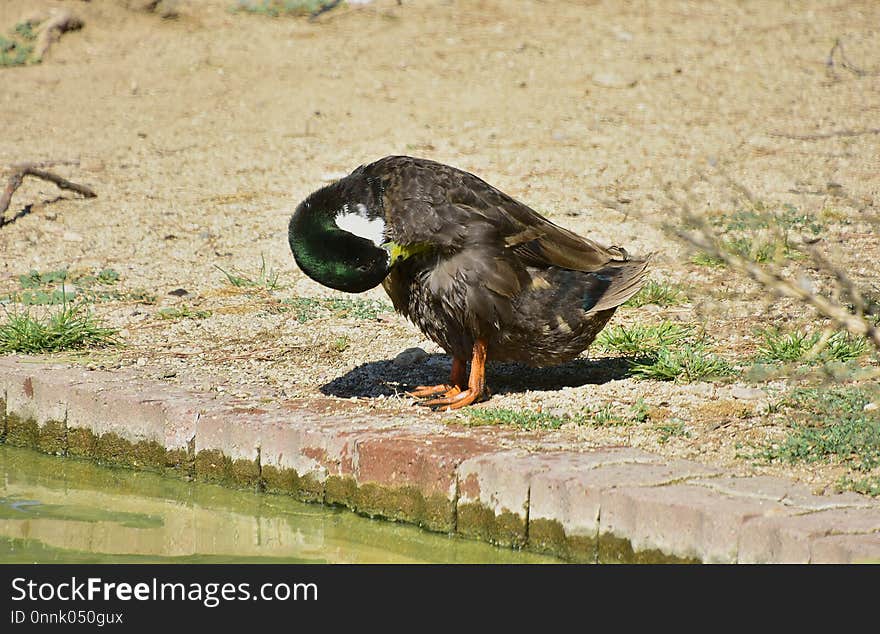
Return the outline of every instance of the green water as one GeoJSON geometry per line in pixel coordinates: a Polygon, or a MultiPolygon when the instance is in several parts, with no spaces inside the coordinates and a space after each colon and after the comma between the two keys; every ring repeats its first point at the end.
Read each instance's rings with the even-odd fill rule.
{"type": "Polygon", "coordinates": [[[426,532],[415,527],[364,518],[344,510],[300,503],[288,497],[230,490],[218,486],[185,482],[149,473],[100,467],[88,462],[50,457],[32,451],[0,446],[0,563],[45,562],[128,562],[147,563],[174,562],[419,563],[534,563],[556,561],[545,557],[493,547],[485,544],[426,532]]]}

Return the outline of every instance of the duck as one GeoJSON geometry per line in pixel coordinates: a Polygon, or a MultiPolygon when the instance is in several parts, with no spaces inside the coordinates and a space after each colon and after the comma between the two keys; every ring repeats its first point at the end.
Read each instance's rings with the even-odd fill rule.
{"type": "Polygon", "coordinates": [[[469,172],[428,159],[394,155],[358,167],[348,175],[311,193],[297,206],[288,224],[288,242],[296,263],[306,276],[331,289],[358,294],[382,285],[397,312],[407,318],[453,359],[448,383],[420,385],[408,392],[419,404],[444,411],[460,409],[491,397],[486,375],[488,361],[518,362],[534,367],[552,366],[574,359],[587,349],[620,305],[636,294],[644,282],[650,257],[632,258],[622,246],[605,246],[567,230],[469,172]]]}

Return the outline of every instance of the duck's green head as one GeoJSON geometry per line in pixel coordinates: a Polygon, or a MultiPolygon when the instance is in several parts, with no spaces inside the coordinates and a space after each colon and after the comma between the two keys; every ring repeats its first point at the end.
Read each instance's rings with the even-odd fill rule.
{"type": "Polygon", "coordinates": [[[350,187],[349,177],[313,193],[297,207],[290,221],[288,237],[290,246],[298,266],[312,279],[333,289],[354,293],[366,291],[380,284],[389,273],[392,255],[386,245],[384,216],[380,202],[369,188],[350,187]]]}

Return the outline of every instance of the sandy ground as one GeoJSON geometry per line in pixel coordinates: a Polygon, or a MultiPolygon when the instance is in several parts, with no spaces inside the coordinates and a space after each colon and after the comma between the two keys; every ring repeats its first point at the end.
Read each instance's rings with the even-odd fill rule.
{"type": "MultiPolygon", "coordinates": [[[[675,320],[705,329],[717,351],[744,368],[751,363],[758,326],[820,327],[822,322],[805,307],[776,299],[735,272],[691,263],[692,251],[669,232],[682,224],[667,196],[689,186],[696,208],[718,216],[743,206],[742,187],[768,209],[793,208],[823,221],[820,246],[865,289],[878,289],[880,177],[880,5],[873,2],[479,2],[381,0],[331,11],[315,20],[234,13],[231,0],[179,0],[177,20],[129,10],[122,1],[62,2],[7,0],[0,4],[0,29],[5,31],[36,8],[63,6],[83,17],[85,28],[63,36],[40,65],[0,69],[0,166],[22,161],[58,161],[56,171],[99,192],[86,201],[42,181],[26,181],[6,215],[30,212],[0,229],[0,294],[16,292],[21,273],[61,269],[88,274],[110,267],[122,276],[115,289],[156,296],[152,303],[128,299],[96,303],[95,312],[122,331],[125,347],[63,358],[102,367],[136,366],[152,378],[260,398],[299,398],[319,394],[358,399],[363,406],[410,416],[443,416],[455,423],[462,415],[425,413],[401,392],[405,385],[445,379],[449,361],[411,325],[390,313],[368,320],[329,314],[301,324],[282,302],[292,297],[341,297],[309,280],[295,266],[286,241],[287,220],[298,202],[321,185],[385,154],[420,155],[470,170],[568,228],[636,254],[656,252],[652,278],[682,285],[690,301],[676,306],[620,309],[612,324],[675,320]],[[278,276],[278,289],[236,289],[218,267],[256,277],[263,259],[278,276]],[[428,351],[428,358],[404,367],[389,361],[413,345],[428,351]],[[160,310],[184,309],[211,315],[162,320],[160,310]],[[847,68],[838,52],[830,72],[826,62],[837,38],[844,43],[847,68]]],[[[740,473],[782,473],[827,490],[846,472],[841,465],[766,464],[748,457],[786,434],[782,422],[763,415],[792,381],[667,383],[632,379],[623,363],[596,354],[547,372],[505,365],[492,373],[492,406],[571,414],[610,406],[622,411],[643,399],[651,418],[623,425],[570,425],[553,434],[571,446],[622,444],[723,464],[740,473]]],[[[784,269],[824,290],[831,280],[801,261],[784,269]]],[[[380,288],[365,296],[387,301],[380,288]]]]}

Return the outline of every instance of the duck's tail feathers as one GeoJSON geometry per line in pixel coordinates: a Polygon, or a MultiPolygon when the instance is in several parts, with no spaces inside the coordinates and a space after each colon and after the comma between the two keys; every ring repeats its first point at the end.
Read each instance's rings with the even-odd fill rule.
{"type": "Polygon", "coordinates": [[[590,308],[589,312],[596,312],[617,307],[624,303],[640,290],[645,280],[649,263],[653,254],[643,259],[632,259],[603,268],[594,274],[599,275],[606,275],[612,278],[609,285],[597,303],[590,308]]]}

